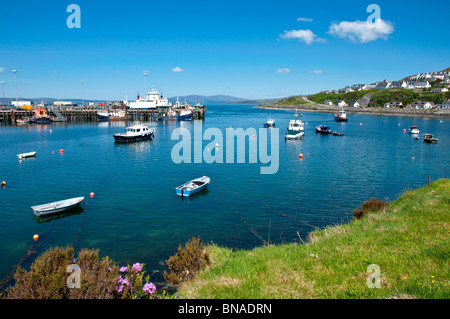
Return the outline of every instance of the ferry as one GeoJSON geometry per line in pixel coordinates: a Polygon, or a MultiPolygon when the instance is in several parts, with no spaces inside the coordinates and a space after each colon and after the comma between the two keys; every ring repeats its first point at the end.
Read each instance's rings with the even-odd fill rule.
{"type": "Polygon", "coordinates": [[[145,140],[152,140],[154,136],[155,130],[156,129],[151,129],[146,126],[139,123],[140,122],[135,122],[133,125],[126,128],[126,133],[117,133],[113,135],[115,140],[115,142],[122,143],[138,141],[145,140]]]}
{"type": "Polygon", "coordinates": [[[140,98],[138,94],[136,101],[130,101],[124,100],[124,104],[131,109],[146,109],[167,108],[172,106],[172,105],[168,100],[167,98],[163,98],[163,96],[159,94],[157,90],[152,87],[152,91],[148,92],[145,98],[140,98]]]}

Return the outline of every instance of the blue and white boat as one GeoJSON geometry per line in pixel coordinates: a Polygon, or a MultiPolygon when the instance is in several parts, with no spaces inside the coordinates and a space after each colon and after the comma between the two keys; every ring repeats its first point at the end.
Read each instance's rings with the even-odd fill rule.
{"type": "Polygon", "coordinates": [[[323,124],[321,125],[316,127],[316,133],[327,134],[332,134],[332,131],[329,126],[323,124]]]}
{"type": "Polygon", "coordinates": [[[182,121],[187,120],[192,120],[192,111],[188,110],[184,110],[180,111],[180,116],[179,114],[178,120],[182,121]]]}
{"type": "Polygon", "coordinates": [[[182,196],[189,196],[199,192],[205,188],[210,182],[210,178],[206,176],[204,176],[190,181],[182,185],[177,187],[176,190],[177,195],[182,196]]]}

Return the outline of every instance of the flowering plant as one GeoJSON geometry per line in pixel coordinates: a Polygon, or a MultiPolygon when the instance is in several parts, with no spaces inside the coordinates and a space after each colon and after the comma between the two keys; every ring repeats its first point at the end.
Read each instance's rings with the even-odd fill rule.
{"type": "Polygon", "coordinates": [[[117,281],[116,287],[116,291],[119,296],[124,299],[152,299],[156,298],[156,286],[149,281],[149,277],[148,275],[144,277],[144,273],[143,269],[145,265],[140,263],[136,263],[131,266],[123,266],[119,268],[120,273],[121,273],[117,281]]]}

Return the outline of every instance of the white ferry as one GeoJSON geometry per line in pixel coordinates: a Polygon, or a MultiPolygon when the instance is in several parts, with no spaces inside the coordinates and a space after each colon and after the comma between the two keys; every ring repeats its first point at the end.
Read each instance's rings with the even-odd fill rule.
{"type": "Polygon", "coordinates": [[[160,96],[159,92],[155,89],[152,86],[152,91],[148,92],[146,97],[140,99],[139,94],[136,101],[129,101],[125,100],[124,103],[127,106],[131,109],[147,109],[166,108],[172,106],[172,105],[168,100],[167,98],[163,98],[163,96],[160,96]]]}

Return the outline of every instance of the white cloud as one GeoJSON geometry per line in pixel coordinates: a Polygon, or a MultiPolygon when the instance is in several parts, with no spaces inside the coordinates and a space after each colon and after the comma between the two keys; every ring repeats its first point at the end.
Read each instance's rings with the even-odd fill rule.
{"type": "Polygon", "coordinates": [[[0,68],[0,73],[4,72],[5,68],[1,67],[0,68]]]}
{"type": "Polygon", "coordinates": [[[284,34],[280,34],[280,37],[284,39],[297,39],[304,42],[309,45],[310,44],[314,42],[325,42],[325,40],[317,37],[312,31],[307,29],[308,30],[296,30],[284,31],[284,34]]]}
{"type": "Polygon", "coordinates": [[[274,72],[277,73],[289,73],[291,72],[290,69],[286,68],[280,68],[282,69],[278,69],[274,72]]]}
{"type": "Polygon", "coordinates": [[[335,22],[330,25],[328,33],[341,38],[345,38],[349,40],[354,42],[365,43],[369,42],[374,41],[380,38],[386,40],[388,37],[394,30],[393,24],[391,22],[380,19],[376,19],[375,22],[361,21],[342,21],[338,23],[335,22]]]}
{"type": "Polygon", "coordinates": [[[311,22],[314,20],[311,18],[300,17],[296,19],[298,20],[296,21],[301,22],[311,22]]]}
{"type": "Polygon", "coordinates": [[[313,71],[309,71],[309,73],[317,75],[319,75],[323,74],[323,71],[321,70],[311,70],[313,71]]]}
{"type": "Polygon", "coordinates": [[[170,70],[173,72],[182,72],[185,70],[178,67],[176,67],[170,70]]]}

